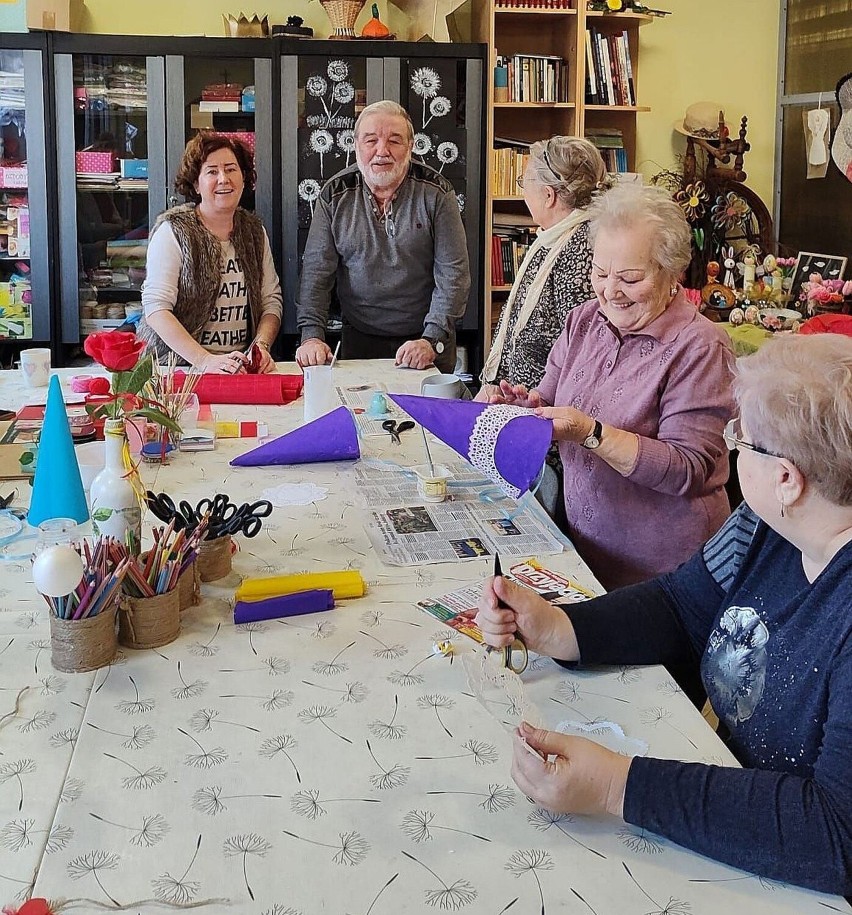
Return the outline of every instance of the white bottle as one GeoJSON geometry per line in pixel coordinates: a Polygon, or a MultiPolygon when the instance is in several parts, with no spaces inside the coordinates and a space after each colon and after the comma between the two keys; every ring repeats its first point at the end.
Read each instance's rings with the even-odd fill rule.
{"type": "Polygon", "coordinates": [[[95,534],[112,536],[125,543],[127,531],[131,531],[137,550],[141,540],[141,509],[135,490],[128,477],[123,458],[123,452],[126,440],[124,420],[108,419],[105,424],[105,467],[92,481],[90,492],[91,517],[95,534]]]}

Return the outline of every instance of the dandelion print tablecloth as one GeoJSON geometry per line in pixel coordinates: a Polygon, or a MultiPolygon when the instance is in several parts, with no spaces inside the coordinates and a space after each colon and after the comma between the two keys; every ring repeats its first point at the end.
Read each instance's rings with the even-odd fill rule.
{"type": "MultiPolygon", "coordinates": [[[[193,501],[219,490],[242,502],[283,484],[309,483],[328,494],[307,505],[277,506],[259,537],[242,542],[230,577],[203,587],[203,603],[185,613],[178,641],[152,651],[123,651],[110,667],[85,675],[58,674],[50,665],[48,619],[25,562],[4,562],[0,597],[0,902],[35,896],[90,900],[73,911],[94,912],[135,902],[131,912],[152,913],[215,899],[196,911],[240,915],[393,915],[400,913],[594,913],[604,915],[850,912],[843,900],[790,888],[704,859],[649,833],[610,820],[553,815],[523,798],[510,778],[510,737],[469,691],[459,654],[472,649],[457,636],[455,656],[443,657],[432,646],[452,633],[413,606],[416,600],[446,592],[489,575],[488,560],[405,569],[381,565],[362,528],[350,464],[322,464],[288,468],[230,469],[227,461],[255,443],[230,439],[210,453],[178,456],[168,467],[144,468],[147,484],[193,501]],[[369,583],[369,594],[325,614],[233,626],[233,592],[242,575],[359,568],[369,583]]],[[[525,689],[547,723],[612,721],[656,756],[735,765],[730,755],[662,667],[568,672],[539,657],[524,675],[525,689]]],[[[386,362],[340,364],[339,382],[383,381],[390,390],[416,391],[421,375],[396,371],[386,362]]],[[[222,418],[263,418],[276,436],[301,422],[302,404],[279,408],[220,408],[222,418]]],[[[388,438],[368,437],[363,444],[364,455],[411,465],[421,462],[418,437],[411,435],[398,447],[388,438]]],[[[598,587],[576,553],[569,548],[545,562],[587,587],[598,587]]],[[[19,406],[26,394],[12,378],[0,381],[1,406],[19,406]]]]}

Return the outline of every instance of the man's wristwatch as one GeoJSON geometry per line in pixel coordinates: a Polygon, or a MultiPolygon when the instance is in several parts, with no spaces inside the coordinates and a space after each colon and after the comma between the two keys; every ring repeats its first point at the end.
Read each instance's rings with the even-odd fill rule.
{"type": "Polygon", "coordinates": [[[592,450],[596,449],[601,445],[602,431],[602,425],[600,421],[595,420],[593,430],[585,439],[582,443],[582,447],[592,450]]]}
{"type": "Polygon", "coordinates": [[[444,352],[445,348],[445,344],[441,341],[431,337],[424,335],[420,338],[426,340],[432,347],[436,354],[440,355],[444,352]]]}

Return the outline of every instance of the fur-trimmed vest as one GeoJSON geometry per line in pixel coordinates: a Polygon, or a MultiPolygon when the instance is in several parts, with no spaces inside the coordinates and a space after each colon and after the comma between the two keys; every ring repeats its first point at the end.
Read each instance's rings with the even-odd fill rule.
{"type": "MultiPolygon", "coordinates": [[[[169,222],[182,252],[183,258],[178,284],[178,291],[173,313],[192,337],[198,340],[214,309],[222,283],[222,251],[220,242],[202,223],[193,204],[183,204],[166,211],[159,216],[151,232],[151,237],[165,221],[169,222]]],[[[245,279],[249,312],[249,339],[260,321],[262,304],[261,298],[264,249],[265,244],[263,227],[259,218],[239,207],[234,213],[234,226],[231,239],[245,279]]],[[[146,322],[144,314],[137,328],[137,337],[145,341],[149,350],[159,362],[168,357],[170,348],[146,322]]]]}

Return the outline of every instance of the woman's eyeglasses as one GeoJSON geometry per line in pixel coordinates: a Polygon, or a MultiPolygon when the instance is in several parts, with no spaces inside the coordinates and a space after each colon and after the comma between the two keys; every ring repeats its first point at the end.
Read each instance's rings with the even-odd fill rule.
{"type": "Polygon", "coordinates": [[[726,445],[729,451],[740,450],[749,450],[761,454],[780,458],[783,456],[755,444],[746,441],[739,437],[741,434],[738,417],[730,420],[724,428],[723,435],[726,445]]]}
{"type": "MultiPolygon", "coordinates": [[[[557,180],[562,180],[561,176],[555,170],[548,154],[548,146],[551,140],[547,140],[542,148],[542,156],[544,164],[547,168],[557,180]]],[[[525,180],[524,176],[521,176],[516,179],[517,186],[521,189],[523,189],[525,184],[525,180]]]]}

